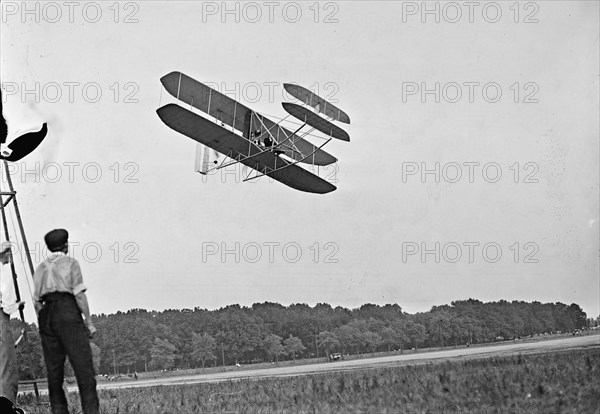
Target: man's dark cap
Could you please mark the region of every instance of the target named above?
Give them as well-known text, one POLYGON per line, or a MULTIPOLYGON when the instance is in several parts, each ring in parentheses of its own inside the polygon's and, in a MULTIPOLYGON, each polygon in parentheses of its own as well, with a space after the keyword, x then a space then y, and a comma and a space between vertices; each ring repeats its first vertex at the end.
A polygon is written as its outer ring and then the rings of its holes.
POLYGON ((60 248, 65 245, 68 241, 68 232, 64 229, 54 229, 45 235, 44 239, 47 246, 49 250, 53 251, 60 248))

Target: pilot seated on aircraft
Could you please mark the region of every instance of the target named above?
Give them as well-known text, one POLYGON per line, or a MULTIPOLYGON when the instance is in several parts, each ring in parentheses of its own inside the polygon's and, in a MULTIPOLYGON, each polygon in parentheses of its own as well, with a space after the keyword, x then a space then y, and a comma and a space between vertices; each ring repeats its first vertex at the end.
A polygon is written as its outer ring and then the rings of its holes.
POLYGON ((250 137, 253 143, 257 145, 261 144, 260 143, 260 139, 259 138, 261 134, 261 131, 259 130, 255 130, 250 133, 250 137))
POLYGON ((276 148, 275 145, 276 144, 274 140, 269 136, 268 136, 264 139, 264 143, 265 147, 270 149, 274 154, 279 155, 284 154, 284 151, 281 150, 276 148))

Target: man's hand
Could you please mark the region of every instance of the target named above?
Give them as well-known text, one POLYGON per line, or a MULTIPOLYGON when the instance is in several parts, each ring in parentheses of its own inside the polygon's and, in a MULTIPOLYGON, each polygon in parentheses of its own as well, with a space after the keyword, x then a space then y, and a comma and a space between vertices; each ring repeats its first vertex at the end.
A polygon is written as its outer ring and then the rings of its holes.
POLYGON ((34 301, 34 308, 36 312, 36 314, 39 318, 39 314, 43 306, 41 302, 38 301, 34 301))
POLYGON ((89 333, 89 337, 90 339, 93 338, 93 337, 97 331, 97 330, 92 324, 88 324, 90 325, 87 325, 88 333, 89 333))
POLYGON ((2 307, 4 312, 8 315, 10 315, 20 309, 23 309, 25 302, 21 301, 20 302, 16 302, 10 305, 3 305, 2 307))

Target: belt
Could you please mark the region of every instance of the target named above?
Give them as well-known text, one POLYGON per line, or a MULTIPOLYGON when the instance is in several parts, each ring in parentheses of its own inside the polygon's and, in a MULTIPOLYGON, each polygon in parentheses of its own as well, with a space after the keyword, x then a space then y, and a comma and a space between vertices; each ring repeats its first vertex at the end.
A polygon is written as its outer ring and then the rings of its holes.
POLYGON ((69 292, 51 292, 46 294, 41 297, 42 301, 43 302, 47 303, 48 302, 52 302, 61 300, 66 299, 70 297, 74 298, 74 296, 69 292))

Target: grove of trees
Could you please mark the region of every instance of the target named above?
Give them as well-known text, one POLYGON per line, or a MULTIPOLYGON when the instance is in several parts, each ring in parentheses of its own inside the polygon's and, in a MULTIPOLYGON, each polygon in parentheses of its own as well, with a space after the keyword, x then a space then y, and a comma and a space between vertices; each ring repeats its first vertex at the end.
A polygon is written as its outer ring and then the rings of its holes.
MULTIPOLYGON (((428 347, 453 346, 530 336, 554 332, 568 332, 590 326, 585 313, 577 304, 547 303, 514 301, 482 302, 472 298, 434 307, 428 312, 407 315, 397 303, 383 306, 367 304, 353 310, 321 303, 311 307, 305 304, 293 304, 287 307, 277 303, 257 303, 249 307, 231 305, 217 310, 195 309, 152 311, 138 309, 107 315, 103 314, 93 316, 98 331, 93 340, 94 359, 99 373, 110 374, 199 367, 314 357, 324 357, 333 352, 352 354, 428 347)), ((37 327, 31 323, 27 328, 27 340, 17 350, 21 379, 45 377, 45 370, 37 327)), ((15 334, 22 328, 20 320, 11 319, 15 334)))

